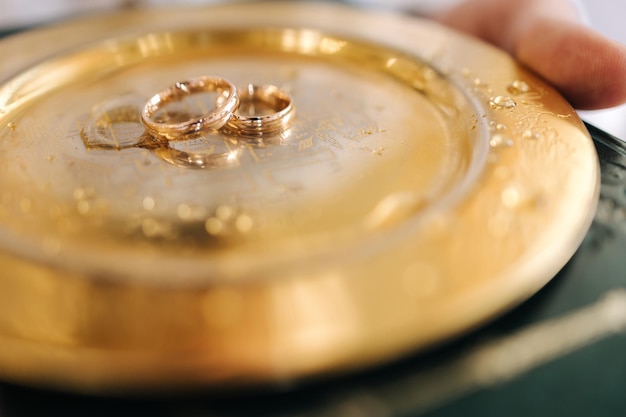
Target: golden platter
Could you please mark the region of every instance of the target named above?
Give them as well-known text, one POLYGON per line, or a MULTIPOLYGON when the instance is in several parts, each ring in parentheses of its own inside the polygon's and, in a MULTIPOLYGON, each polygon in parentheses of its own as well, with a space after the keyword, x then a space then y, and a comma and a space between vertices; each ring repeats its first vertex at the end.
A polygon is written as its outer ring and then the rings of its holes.
POLYGON ((425 20, 329 4, 283 2, 131 11, 31 31, 1 41, 0 100, 0 376, 9 380, 85 391, 116 392, 128 390, 265 384, 358 369, 432 347, 503 313, 539 290, 572 257, 592 219, 598 193, 599 167, 591 139, 573 109, 551 88, 498 50, 425 20), (212 133, 189 140, 155 145, 147 140, 138 115, 147 99, 172 82, 209 74, 225 76, 237 83, 273 84, 290 93, 297 111, 292 127, 273 135, 241 137, 212 133))

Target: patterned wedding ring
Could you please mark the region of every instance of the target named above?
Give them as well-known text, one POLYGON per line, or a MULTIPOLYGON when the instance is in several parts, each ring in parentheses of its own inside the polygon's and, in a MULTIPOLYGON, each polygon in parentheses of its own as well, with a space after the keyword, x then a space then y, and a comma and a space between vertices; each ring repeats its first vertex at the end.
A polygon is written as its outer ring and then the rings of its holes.
POLYGON ((239 106, 239 97, 236 87, 229 81, 221 77, 205 76, 176 83, 151 97, 144 107, 141 116, 141 121, 151 135, 169 140, 177 140, 186 139, 188 136, 206 132, 215 132, 222 128, 233 115, 239 106), (218 96, 215 101, 215 107, 211 110, 198 117, 192 117, 185 121, 174 123, 162 122, 156 117, 168 104, 181 101, 190 95, 215 92, 218 96))
POLYGON ((239 91, 240 100, 240 104, 226 124, 224 129, 235 134, 256 136, 266 134, 274 133, 285 130, 290 127, 295 115, 295 109, 293 105, 292 98, 286 93, 273 85, 266 85, 260 86, 249 84, 239 91))

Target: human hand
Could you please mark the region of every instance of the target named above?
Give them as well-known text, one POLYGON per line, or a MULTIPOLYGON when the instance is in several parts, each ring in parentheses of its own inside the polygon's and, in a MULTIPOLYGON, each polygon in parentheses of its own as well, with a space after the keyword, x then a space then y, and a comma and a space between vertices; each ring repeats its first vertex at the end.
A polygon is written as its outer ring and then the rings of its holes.
POLYGON ((466 0, 457 6, 437 16, 437 20, 446 25, 483 39, 509 52, 521 63, 533 70, 557 88, 574 107, 581 110, 591 110, 611 107, 626 103, 626 47, 608 39, 581 24, 577 9, 567 0, 466 0))

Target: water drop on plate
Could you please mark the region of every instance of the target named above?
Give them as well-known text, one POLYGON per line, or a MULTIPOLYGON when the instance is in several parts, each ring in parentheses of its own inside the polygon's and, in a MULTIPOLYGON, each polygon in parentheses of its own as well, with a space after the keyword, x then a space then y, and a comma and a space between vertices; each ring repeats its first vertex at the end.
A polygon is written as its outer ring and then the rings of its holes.
POLYGON ((529 85, 525 82, 520 80, 516 80, 511 83, 507 88, 507 89, 511 94, 518 95, 524 94, 529 92, 531 90, 530 89, 529 85))
POLYGON ((489 103, 492 108, 499 109, 511 109, 516 107, 517 103, 511 97, 505 96, 497 96, 490 98, 489 103))

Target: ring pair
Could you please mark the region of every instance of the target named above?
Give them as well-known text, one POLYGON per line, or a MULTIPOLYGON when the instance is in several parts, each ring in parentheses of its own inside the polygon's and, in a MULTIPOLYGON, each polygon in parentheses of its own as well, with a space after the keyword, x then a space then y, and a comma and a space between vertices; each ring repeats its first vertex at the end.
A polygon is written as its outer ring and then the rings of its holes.
POLYGON ((287 93, 272 85, 260 86, 249 84, 242 90, 238 90, 233 83, 224 78, 215 76, 204 76, 176 83, 151 97, 142 110, 141 121, 151 135, 171 140, 184 140, 190 136, 224 130, 231 134, 256 136, 274 133, 287 129, 291 124, 295 114, 292 99, 287 93), (171 123, 159 120, 155 117, 170 103, 179 102, 192 95, 202 93, 216 93, 215 108, 197 117, 192 117, 181 122, 171 123))

